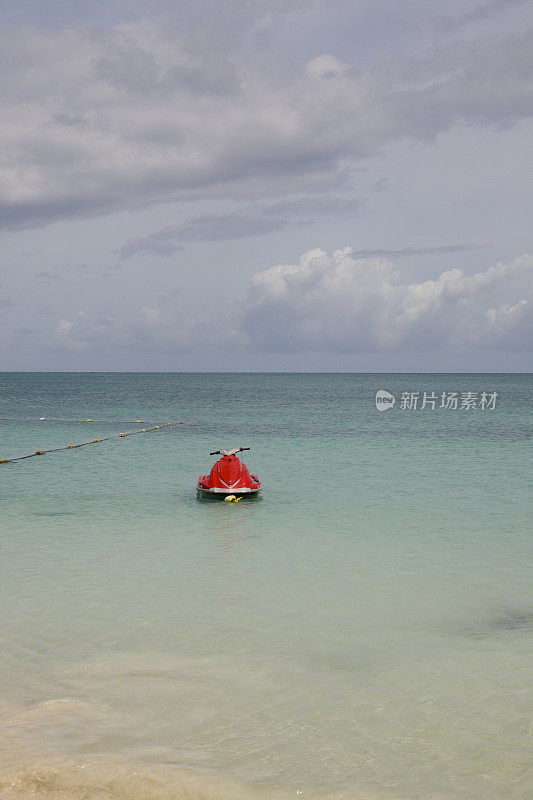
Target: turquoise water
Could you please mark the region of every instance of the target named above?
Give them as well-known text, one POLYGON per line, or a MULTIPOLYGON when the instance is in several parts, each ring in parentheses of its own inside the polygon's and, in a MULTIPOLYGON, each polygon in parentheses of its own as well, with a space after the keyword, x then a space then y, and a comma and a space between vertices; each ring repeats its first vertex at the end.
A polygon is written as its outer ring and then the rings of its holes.
POLYGON ((111 436, 111 441, 0 466, 1 498, 0 797, 97 798, 286 797, 414 800, 524 800, 531 797, 533 619, 531 509, 531 375, 31 374, 2 374, 0 406, 0 458, 111 436), (245 461, 263 480, 263 499, 230 504, 197 500, 196 478, 212 464, 211 449, 250 445, 245 461), (498 391, 495 410, 402 410, 401 391, 498 391), (398 400, 393 410, 378 413, 373 400, 378 388, 392 392, 398 400), (117 434, 181 419, 185 423, 123 439, 117 434))

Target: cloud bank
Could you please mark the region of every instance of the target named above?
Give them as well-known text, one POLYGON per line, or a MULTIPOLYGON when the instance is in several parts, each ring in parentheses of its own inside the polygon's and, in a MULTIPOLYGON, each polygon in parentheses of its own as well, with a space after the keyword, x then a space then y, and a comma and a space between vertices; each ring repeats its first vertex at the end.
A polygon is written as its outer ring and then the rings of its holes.
POLYGON ((322 250, 312 250, 302 255, 298 264, 275 266, 254 276, 247 297, 243 325, 256 349, 277 352, 308 350, 342 352, 366 352, 384 350, 408 350, 458 348, 466 345, 525 351, 529 345, 531 330, 531 297, 533 286, 533 257, 524 256, 466 277, 461 269, 448 269, 436 279, 402 285, 392 262, 382 258, 355 258, 351 247, 329 254, 322 250), (500 301, 510 295, 509 303, 500 301))
POLYGON ((4 105, 0 142, 0 218, 4 228, 13 229, 137 208, 161 202, 214 197, 232 198, 330 191, 345 187, 353 162, 381 152, 388 144, 407 139, 431 140, 455 124, 510 125, 533 114, 533 32, 454 42, 434 51, 431 57, 399 61, 390 57, 364 69, 345 64, 326 52, 301 65, 272 53, 258 62, 244 51, 212 51, 152 22, 138 22, 97 30, 87 28, 55 30, 20 29, 0 31, 0 59, 4 105))
POLYGON ((238 299, 237 308, 220 308, 215 315, 185 305, 179 295, 165 299, 157 306, 140 308, 133 320, 117 319, 93 320, 83 311, 60 322, 54 334, 53 346, 71 350, 138 345, 145 351, 187 353, 207 351, 288 353, 295 352, 365 353, 376 352, 416 352, 432 350, 459 352, 465 349, 490 349, 517 352, 527 351, 533 330, 531 308, 533 289, 533 256, 525 255, 470 275, 457 268, 448 269, 433 280, 403 284, 393 263, 385 258, 358 258, 350 247, 329 254, 322 250, 312 250, 303 254, 297 264, 275 266, 254 275, 244 295, 238 299))

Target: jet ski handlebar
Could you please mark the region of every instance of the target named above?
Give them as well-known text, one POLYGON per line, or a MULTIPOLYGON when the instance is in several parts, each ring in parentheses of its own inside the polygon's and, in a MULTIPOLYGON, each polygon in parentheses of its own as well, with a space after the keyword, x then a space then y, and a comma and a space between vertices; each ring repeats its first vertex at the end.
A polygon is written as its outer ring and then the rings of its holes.
POLYGON ((240 452, 252 449, 249 447, 241 447, 239 448, 235 448, 231 450, 220 450, 211 452, 210 455, 220 454, 223 455, 233 455, 239 452, 240 452))

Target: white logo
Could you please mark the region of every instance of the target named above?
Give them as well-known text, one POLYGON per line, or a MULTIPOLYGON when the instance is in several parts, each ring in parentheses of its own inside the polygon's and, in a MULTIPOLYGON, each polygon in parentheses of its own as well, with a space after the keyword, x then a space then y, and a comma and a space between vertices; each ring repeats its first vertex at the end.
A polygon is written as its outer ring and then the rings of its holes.
POLYGON ((384 390, 378 390, 376 393, 375 402, 377 410, 381 411, 385 411, 393 408, 395 403, 395 396, 384 390))

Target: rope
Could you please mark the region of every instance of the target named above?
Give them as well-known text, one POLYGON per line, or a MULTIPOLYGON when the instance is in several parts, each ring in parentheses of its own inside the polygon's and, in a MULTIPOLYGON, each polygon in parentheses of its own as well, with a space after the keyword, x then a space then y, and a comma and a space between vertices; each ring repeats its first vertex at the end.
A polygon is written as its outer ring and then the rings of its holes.
MULTIPOLYGON (((41 421, 60 422, 79 423, 108 422, 116 423, 117 420, 103 418, 98 420, 92 418, 82 419, 47 417, 33 418, 35 417, 23 417, 19 418, 15 417, 0 417, 0 421, 9 421, 26 422, 41 421)), ((122 424, 143 424, 143 420, 138 419, 136 420, 121 420, 122 424)))
MULTIPOLYGON (((112 436, 100 438, 96 438, 90 441, 77 444, 71 444, 61 447, 44 450, 38 450, 33 453, 9 459, 0 459, 0 464, 12 463, 37 456, 43 455, 47 453, 58 452, 64 450, 68 450, 75 449, 92 444, 104 442, 116 438, 125 438, 129 436, 161 430, 165 427, 172 426, 174 422, 169 422, 164 425, 157 425, 150 428, 137 430, 112 436)), ((184 424, 181 421, 177 424, 184 424)))

